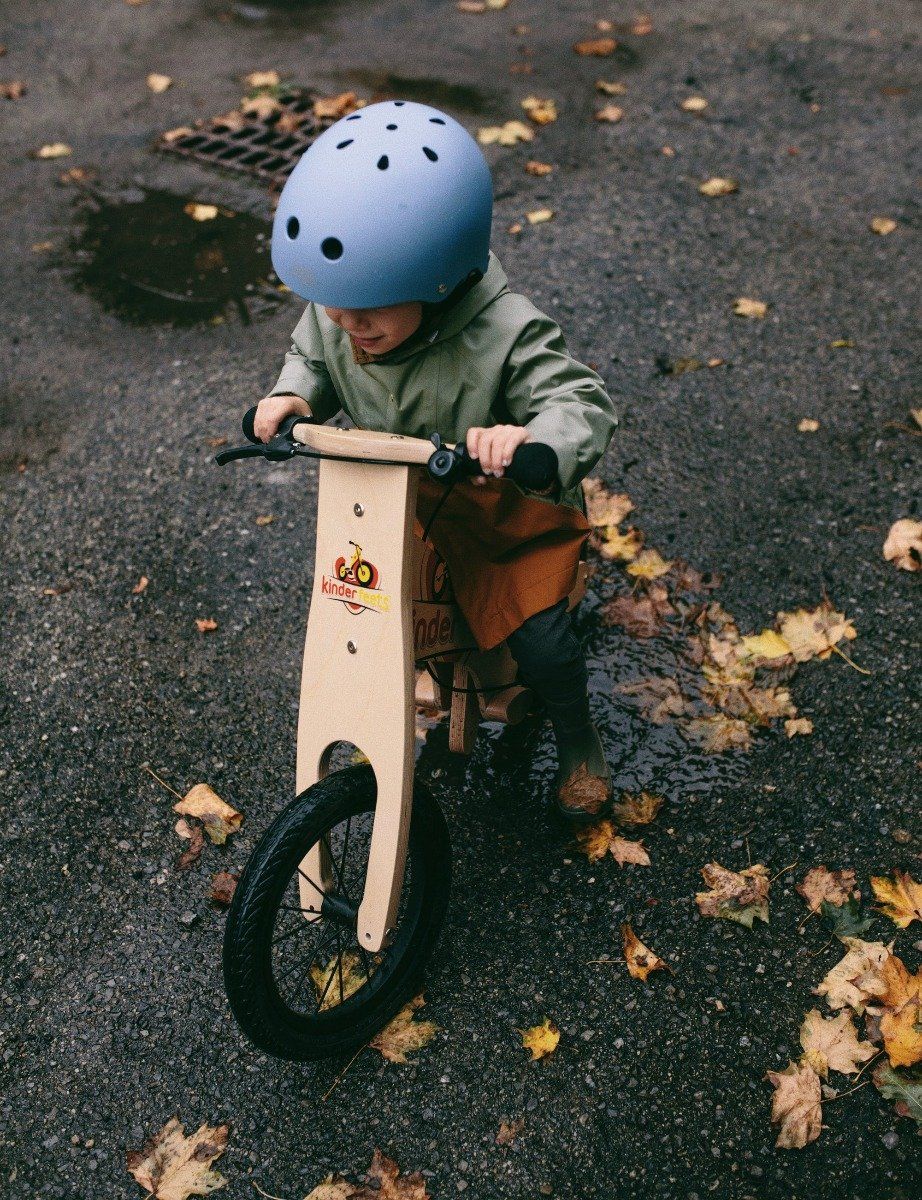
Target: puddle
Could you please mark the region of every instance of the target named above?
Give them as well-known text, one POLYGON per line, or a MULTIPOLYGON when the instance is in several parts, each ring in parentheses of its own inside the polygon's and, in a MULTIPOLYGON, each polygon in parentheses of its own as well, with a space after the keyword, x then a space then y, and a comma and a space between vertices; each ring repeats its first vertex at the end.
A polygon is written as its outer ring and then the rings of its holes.
POLYGON ((504 95, 497 91, 489 91, 466 84, 456 84, 432 77, 405 77, 385 71, 362 68, 356 68, 343 73, 344 78, 372 93, 370 103, 393 98, 401 98, 449 110, 458 110, 474 114, 481 114, 499 111, 504 102, 504 95))
POLYGON ((105 308, 134 323, 191 324, 219 316, 232 307, 246 324, 259 312, 281 302, 283 294, 277 291, 278 281, 271 268, 270 250, 271 224, 258 218, 222 207, 212 219, 196 220, 184 210, 191 199, 165 191, 138 188, 115 199, 91 196, 80 201, 79 227, 70 245, 76 268, 73 282, 91 292, 105 308))

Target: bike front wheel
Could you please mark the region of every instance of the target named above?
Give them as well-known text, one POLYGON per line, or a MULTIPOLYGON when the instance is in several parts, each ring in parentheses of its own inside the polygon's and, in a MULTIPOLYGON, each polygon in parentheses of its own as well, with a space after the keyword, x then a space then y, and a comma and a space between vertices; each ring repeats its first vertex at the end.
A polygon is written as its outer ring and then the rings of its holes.
MULTIPOLYGON (((437 804, 422 784, 415 785, 405 876, 393 936, 388 946, 373 954, 358 944, 354 916, 363 893, 376 797, 375 777, 370 765, 364 764, 331 773, 297 797, 269 826, 245 867, 229 910, 223 945, 224 981, 231 1008, 244 1033, 257 1047, 280 1058, 301 1061, 345 1053, 366 1043, 411 998, 436 943, 448 904, 451 858, 448 828, 437 804), (301 898, 304 857, 320 843, 332 875, 318 919, 306 920, 301 898)), ((308 880, 308 888, 320 896, 319 881, 308 880)))

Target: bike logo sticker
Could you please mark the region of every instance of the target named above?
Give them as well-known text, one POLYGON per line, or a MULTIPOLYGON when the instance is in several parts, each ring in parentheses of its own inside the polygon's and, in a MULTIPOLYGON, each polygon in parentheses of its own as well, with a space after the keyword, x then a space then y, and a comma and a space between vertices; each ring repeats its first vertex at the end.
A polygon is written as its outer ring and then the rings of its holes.
POLYGON ((363 557, 361 545, 350 541, 353 551, 350 557, 340 556, 334 563, 332 575, 326 573, 321 580, 321 595, 344 603, 349 612, 355 615, 367 610, 388 612, 390 608, 390 596, 378 589, 379 573, 375 565, 363 557))

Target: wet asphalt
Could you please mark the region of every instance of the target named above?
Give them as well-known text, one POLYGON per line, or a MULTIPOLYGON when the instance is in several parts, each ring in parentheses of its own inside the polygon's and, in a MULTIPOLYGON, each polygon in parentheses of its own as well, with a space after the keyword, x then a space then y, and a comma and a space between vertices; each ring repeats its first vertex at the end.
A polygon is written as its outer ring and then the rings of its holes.
MULTIPOLYGON (((919 1138, 869 1085, 825 1106, 822 1137, 802 1152, 774 1150, 765 1073, 799 1055, 798 1030, 816 984, 840 955, 793 889, 809 866, 853 867, 867 896, 870 876, 900 867, 919 875, 918 578, 883 562, 881 546, 892 521, 918 514, 919 443, 908 409, 919 404, 913 297, 919 287, 911 10, 900 3, 657 3, 650 35, 626 35, 615 59, 580 58, 569 48, 603 16, 630 21, 633 9, 513 2, 501 12, 464 16, 448 3, 243 4, 155 0, 139 7, 90 0, 7 13, 0 77, 26 79, 29 95, 2 104, 6 196, 0 234, 7 298, 2 307, 2 848, 0 1190, 8 1198, 117 1199, 141 1195, 123 1159, 176 1113, 187 1127, 231 1121, 226 1196, 301 1198, 331 1170, 360 1174, 376 1147, 426 1178, 433 1197, 510 1200, 538 1197, 907 1197, 920 1194, 919 1138), (488 149, 496 190, 494 247, 513 284, 559 320, 574 354, 603 372, 623 419, 600 475, 631 494, 649 543, 724 577, 718 596, 747 632, 826 594, 860 632, 848 650, 868 675, 835 658, 802 666, 790 688, 814 735, 759 734, 752 752, 707 758, 640 720, 612 686, 650 670, 659 651, 599 622, 598 607, 621 583, 610 568, 596 575, 579 622, 592 666, 593 702, 623 787, 655 790, 667 803, 646 837, 651 869, 587 863, 546 815, 541 801, 554 772, 548 731, 486 728, 470 761, 449 756, 443 728, 430 733, 417 767, 444 807, 454 835, 456 875, 449 921, 428 977, 426 1012, 440 1032, 406 1067, 364 1052, 325 1099, 344 1062, 294 1066, 256 1054, 233 1026, 219 978, 223 914, 206 898, 212 873, 240 867, 291 788, 299 658, 310 579, 316 476, 312 466, 213 465, 209 437, 236 437, 238 416, 273 383, 300 305, 247 299, 181 325, 124 313, 102 279, 87 281, 87 226, 75 189, 55 182, 69 165, 90 167, 107 205, 140 200, 150 188, 247 214, 254 236, 272 214, 263 184, 151 152, 156 133, 235 106, 245 71, 272 68, 326 92, 385 88, 442 104, 470 129, 514 117, 528 92, 557 99, 561 116, 528 146, 488 149), (179 791, 206 780, 246 815, 241 833, 180 873, 171 797, 141 769, 146 762, 179 791), (705 861, 740 869, 750 857, 772 872, 771 923, 752 930, 698 917, 693 899, 705 861), (640 984, 623 970, 617 925, 625 919, 675 970, 640 984), (563 1031, 555 1056, 530 1063, 516 1032, 549 1016, 563 1031), (594 123, 597 77, 626 82, 622 123, 594 123), (738 178, 738 194, 707 200, 696 185, 711 174, 738 178), (741 294, 769 302, 764 322, 732 314, 741 294), (69 159, 38 162, 28 152, 56 140, 74 147, 69 159), (664 364, 722 357, 723 366, 669 375, 664 364), (512 1147, 494 1144, 502 1119, 525 1122, 512 1147), (692 92, 711 101, 703 119, 677 107, 692 92), (530 156, 557 164, 550 178, 524 174, 530 156), (176 80, 161 96, 144 86, 151 70, 176 80), (555 220, 531 227, 524 212, 549 204, 555 220), (884 238, 868 231, 876 214, 899 222, 884 238)), ((897 952, 916 970, 922 945, 918 924, 897 934, 897 952)), ((387 704, 387 686, 365 684, 357 703, 387 704)), ((869 936, 891 939, 896 927, 877 916, 869 936)))

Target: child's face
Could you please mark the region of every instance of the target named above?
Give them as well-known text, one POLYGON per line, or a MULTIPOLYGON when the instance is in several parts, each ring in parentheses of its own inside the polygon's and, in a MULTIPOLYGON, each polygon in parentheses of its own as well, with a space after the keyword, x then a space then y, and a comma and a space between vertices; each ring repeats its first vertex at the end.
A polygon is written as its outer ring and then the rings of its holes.
POLYGON ((416 331, 422 320, 422 306, 420 302, 408 302, 385 307, 353 309, 325 307, 324 311, 329 318, 352 336, 362 349, 371 354, 382 354, 396 347, 416 331))

